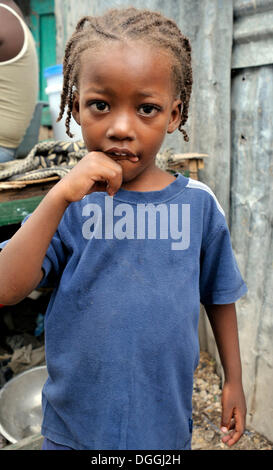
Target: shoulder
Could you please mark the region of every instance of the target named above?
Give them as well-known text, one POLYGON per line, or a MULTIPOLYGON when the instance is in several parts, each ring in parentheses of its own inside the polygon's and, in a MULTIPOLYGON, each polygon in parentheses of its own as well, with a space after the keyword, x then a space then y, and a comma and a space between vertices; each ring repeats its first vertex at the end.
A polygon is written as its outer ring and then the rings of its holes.
POLYGON ((203 205, 207 210, 209 206, 211 210, 215 209, 225 217, 225 213, 223 208, 219 202, 215 194, 209 186, 202 182, 188 177, 188 181, 186 185, 186 189, 192 193, 192 199, 197 200, 201 203, 202 201, 202 207, 203 205))
POLYGON ((25 36, 24 29, 22 23, 26 24, 25 23, 20 11, 7 5, 2 4, 0 7, 0 62, 5 62, 10 60, 14 58, 18 55, 24 44, 25 36))

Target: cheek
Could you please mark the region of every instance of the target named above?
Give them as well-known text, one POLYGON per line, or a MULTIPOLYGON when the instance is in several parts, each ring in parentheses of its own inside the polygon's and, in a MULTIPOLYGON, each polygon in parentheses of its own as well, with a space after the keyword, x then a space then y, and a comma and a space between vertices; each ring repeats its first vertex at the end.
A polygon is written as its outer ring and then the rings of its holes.
POLYGON ((160 146, 161 146, 166 134, 167 127, 164 122, 164 124, 152 126, 149 126, 149 129, 146 129, 146 133, 144 130, 143 135, 143 137, 145 141, 146 146, 150 148, 154 148, 160 146))
POLYGON ((151 126, 149 126, 151 134, 151 136, 152 134, 156 140, 156 138, 160 139, 163 136, 165 136, 169 123, 169 116, 167 113, 163 113, 151 126))
POLYGON ((101 142, 100 134, 97 133, 99 132, 95 132, 93 127, 91 126, 84 126, 82 123, 81 128, 83 140, 88 151, 89 152, 93 151, 99 148, 100 148, 101 142))
POLYGON ((85 137, 91 139, 95 139, 99 137, 104 131, 104 126, 99 122, 95 120, 90 119, 90 117, 86 118, 85 116, 82 116, 81 121, 81 125, 83 137, 85 137))

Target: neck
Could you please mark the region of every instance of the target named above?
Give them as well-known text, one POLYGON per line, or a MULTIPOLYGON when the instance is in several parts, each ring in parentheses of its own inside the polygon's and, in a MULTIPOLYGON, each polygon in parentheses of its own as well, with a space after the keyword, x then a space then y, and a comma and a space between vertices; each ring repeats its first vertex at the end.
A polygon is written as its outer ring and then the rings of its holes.
POLYGON ((154 167, 153 170, 148 173, 150 174, 141 178, 137 178, 132 181, 124 182, 121 187, 123 189, 135 191, 155 191, 164 189, 168 185, 176 179, 175 177, 166 171, 162 170, 158 167, 154 167))

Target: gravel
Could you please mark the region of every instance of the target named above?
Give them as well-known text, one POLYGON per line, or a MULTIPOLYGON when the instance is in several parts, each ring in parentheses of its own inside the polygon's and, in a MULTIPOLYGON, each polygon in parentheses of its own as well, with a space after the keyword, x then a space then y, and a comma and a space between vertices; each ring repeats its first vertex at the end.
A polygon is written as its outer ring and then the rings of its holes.
POLYGON ((194 380, 193 405, 193 423, 192 450, 273 450, 273 443, 269 441, 264 437, 248 427, 239 441, 230 448, 220 440, 223 435, 220 430, 221 416, 221 381, 215 370, 215 361, 208 353, 201 351, 199 364, 196 370, 194 380))

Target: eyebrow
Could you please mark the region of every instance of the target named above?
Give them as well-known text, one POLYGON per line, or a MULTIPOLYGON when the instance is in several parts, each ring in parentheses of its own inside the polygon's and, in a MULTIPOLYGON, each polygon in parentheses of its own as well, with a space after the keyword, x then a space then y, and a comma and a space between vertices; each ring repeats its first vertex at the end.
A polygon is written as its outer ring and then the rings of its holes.
POLYGON ((104 89, 93 87, 91 87, 87 89, 86 92, 87 93, 92 93, 90 92, 101 94, 107 93, 111 90, 108 91, 108 89, 104 89))
MULTIPOLYGON (((101 88, 94 86, 92 86, 86 90, 86 94, 87 93, 108 94, 111 95, 115 94, 113 90, 110 88, 101 88)), ((158 96, 157 93, 156 93, 151 90, 142 90, 137 93, 138 98, 139 97, 144 97, 142 98, 148 97, 152 97, 156 98, 158 96)))
POLYGON ((142 91, 138 93, 139 96, 144 97, 156 97, 157 95, 158 94, 149 90, 145 91, 142 91))

